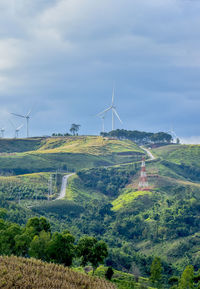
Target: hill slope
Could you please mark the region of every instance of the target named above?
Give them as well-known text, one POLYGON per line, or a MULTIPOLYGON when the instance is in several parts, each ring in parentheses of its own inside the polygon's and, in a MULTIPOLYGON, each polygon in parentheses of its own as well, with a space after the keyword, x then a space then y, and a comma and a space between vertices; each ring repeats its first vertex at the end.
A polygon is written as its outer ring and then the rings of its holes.
POLYGON ((116 287, 112 284, 102 279, 89 277, 89 276, 79 273, 60 265, 50 264, 34 259, 28 259, 16 257, 4 257, 0 256, 0 287, 9 289, 16 288, 21 288, 26 289, 30 288, 47 289, 53 289, 57 288, 62 289, 80 289, 95 289, 115 289, 116 287))
POLYGON ((6 173, 22 174, 27 173, 58 170, 59 169, 72 171, 81 169, 102 166, 106 166, 139 160, 144 152, 132 142, 127 140, 122 141, 100 137, 86 136, 75 137, 45 138, 8 140, 2 139, 0 141, 0 172, 5 174, 6 173))

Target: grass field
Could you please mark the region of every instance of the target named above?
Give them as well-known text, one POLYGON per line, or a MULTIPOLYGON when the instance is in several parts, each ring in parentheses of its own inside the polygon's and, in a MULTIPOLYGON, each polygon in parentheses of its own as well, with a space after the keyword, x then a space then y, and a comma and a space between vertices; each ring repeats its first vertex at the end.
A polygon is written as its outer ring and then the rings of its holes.
POLYGON ((54 138, 41 138, 26 140, 27 139, 8 140, 0 139, 0 173, 7 173, 20 174, 38 172, 52 171, 56 170, 73 171, 79 170, 84 168, 88 168, 118 164, 131 162, 139 160, 144 152, 131 141, 122 141, 110 139, 106 139, 101 137, 76 137, 54 138))
POLYGON ((200 145, 168 145, 170 146, 165 146, 152 150, 154 154, 168 161, 173 162, 179 164, 183 163, 189 166, 195 166, 200 167, 200 161, 199 163, 200 157, 200 145))
POLYGON ((134 200, 136 200, 138 198, 145 196, 151 196, 152 194, 152 192, 148 191, 134 191, 130 188, 131 189, 124 189, 122 194, 120 194, 120 196, 112 202, 114 212, 115 211, 119 211, 122 207, 123 209, 128 206, 134 206, 134 200))

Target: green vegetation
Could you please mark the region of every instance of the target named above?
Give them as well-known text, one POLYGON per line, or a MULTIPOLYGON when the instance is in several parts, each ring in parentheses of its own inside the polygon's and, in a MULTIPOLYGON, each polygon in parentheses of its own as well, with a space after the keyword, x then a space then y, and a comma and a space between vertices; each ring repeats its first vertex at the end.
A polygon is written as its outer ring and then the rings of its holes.
POLYGON ((171 135, 167 133, 163 132, 153 133, 149 132, 133 131, 129 131, 122 129, 118 129, 116 130, 110 131, 109 133, 103 132, 100 134, 103 136, 115 137, 119 139, 128 139, 135 142, 136 143, 144 145, 145 144, 164 144, 164 145, 172 142, 173 139, 171 135))
POLYGON ((149 195, 152 195, 152 192, 146 191, 132 191, 132 189, 125 189, 121 195, 116 199, 112 202, 114 212, 120 209, 128 206, 132 206, 134 200, 139 198, 146 197, 149 195))
POLYGON ((36 172, 42 172, 59 170, 70 171, 79 170, 85 168, 89 168, 102 166, 106 166, 139 160, 144 152, 132 142, 127 140, 125 141, 116 140, 99 137, 81 137, 75 136, 77 137, 71 137, 41 138, 30 140, 7 140, 1 139, 0 142, 0 162, 0 174, 26 174, 36 172), (30 145, 25 145, 29 141, 30 145), (19 144, 20 149, 17 148, 19 144), (31 140, 33 143, 31 146, 31 140))
MULTIPOLYGON (((7 232, 2 234, 7 241, 2 246, 8 254, 15 253, 19 248, 22 256, 30 255, 47 261, 51 260, 68 265, 72 264, 78 266, 83 262, 83 258, 66 253, 67 261, 54 252, 59 241, 72 249, 84 235, 88 235, 97 240, 102 240, 108 244, 108 255, 105 261, 104 276, 108 266, 113 268, 114 274, 111 280, 120 288, 136 288, 142 286, 149 287, 153 286, 185 288, 180 277, 187 266, 192 265, 195 272, 200 268, 200 253, 199 249, 200 235, 199 217, 200 213, 200 169, 199 165, 200 153, 199 146, 166 145, 152 149, 153 154, 159 156, 155 161, 146 161, 149 185, 149 191, 137 191, 141 156, 145 153, 130 140, 121 140, 98 137, 74 137, 68 136, 33 140, 34 144, 27 151, 20 149, 14 154, 14 144, 7 143, 7 151, 0 155, 0 170, 2 174, 0 178, 0 199, 1 207, 7 209, 7 215, 4 210, 0 210, 0 217, 5 215, 6 220, 25 225, 28 219, 34 216, 47 218, 51 225, 52 231, 39 232, 30 240, 26 232, 27 224, 23 229, 16 225, 9 229, 12 237, 6 236, 7 232), (49 176, 53 173, 53 184, 54 188, 52 197, 54 200, 60 189, 61 181, 64 172, 54 173, 57 169, 77 171, 69 180, 64 200, 47 201, 49 176), (162 268, 161 278, 156 275, 159 270, 155 269, 155 274, 153 278, 152 263, 156 256, 160 257, 159 261, 162 268), (16 246, 6 244, 17 234, 22 237, 16 238, 20 245, 16 246), (153 280, 144 279, 142 284, 135 279, 142 280, 140 276, 148 278, 152 275, 153 280), (115 270, 121 270, 129 274, 123 277, 115 270), (70 234, 71 241, 65 236, 70 234), (15 248, 15 252, 10 252, 11 248, 15 248)), ((97 259, 90 259, 89 253, 86 259, 95 269, 99 263, 97 259)), ((194 273, 191 286, 197 287, 197 273, 194 273)), ((8 140, 0 140, 1 145, 8 140)))

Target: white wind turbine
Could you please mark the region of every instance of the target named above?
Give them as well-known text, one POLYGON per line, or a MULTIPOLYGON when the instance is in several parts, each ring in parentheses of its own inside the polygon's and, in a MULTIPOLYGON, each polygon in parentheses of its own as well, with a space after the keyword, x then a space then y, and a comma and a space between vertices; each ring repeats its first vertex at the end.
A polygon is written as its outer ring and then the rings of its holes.
POLYGON ((19 133, 20 129, 24 126, 23 124, 17 127, 15 126, 11 120, 10 121, 10 122, 12 126, 13 127, 15 132, 14 137, 17 138, 18 138, 19 133))
POLYGON ((111 109, 112 113, 112 130, 114 130, 115 122, 115 115, 122 124, 122 121, 119 116, 116 110, 116 106, 114 104, 114 89, 113 87, 112 97, 112 101, 111 106, 108 107, 108 108, 101 112, 96 115, 100 117, 103 119, 103 130, 104 128, 104 120, 106 112, 110 111, 111 109))
POLYGON ((11 114, 18 117, 25 118, 26 119, 27 127, 27 139, 29 136, 29 123, 31 110, 25 115, 23 115, 12 113, 11 114))
POLYGON ((101 115, 100 114, 100 118, 102 119, 102 130, 103 134, 105 131, 105 114, 101 115))
POLYGON ((173 129, 172 127, 170 131, 167 132, 170 133, 173 139, 173 141, 176 141, 177 143, 178 137, 177 135, 173 129))
POLYGON ((1 138, 5 138, 4 137, 5 128, 0 128, 1 136, 1 138))

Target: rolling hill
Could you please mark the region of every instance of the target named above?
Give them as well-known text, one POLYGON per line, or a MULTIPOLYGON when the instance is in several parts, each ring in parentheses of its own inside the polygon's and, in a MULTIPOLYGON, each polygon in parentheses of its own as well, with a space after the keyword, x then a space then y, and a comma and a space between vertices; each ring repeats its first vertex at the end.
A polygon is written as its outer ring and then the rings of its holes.
POLYGON ((162 257, 165 274, 183 270, 187 264, 193 264, 196 270, 200 265, 199 239, 200 235, 200 170, 199 166, 200 154, 199 146, 179 145, 169 145, 155 148, 151 150, 157 159, 146 161, 149 184, 149 191, 137 191, 141 156, 146 153, 131 141, 89 136, 87 137, 43 138, 32 139, 26 147, 26 140, 19 140, 19 149, 14 141, 0 140, 1 153, 0 158, 0 170, 4 176, 0 177, 0 188, 7 204, 5 207, 9 210, 11 204, 16 206, 12 211, 17 210, 19 222, 24 222, 29 215, 45 216, 50 220, 53 229, 60 230, 69 229, 74 235, 79 236, 83 234, 93 235, 103 239, 108 243, 110 250, 106 264, 118 269, 130 272, 133 267, 138 269, 142 275, 148 276, 153 256, 158 256, 162 257), (77 171, 70 179, 66 192, 65 200, 60 200, 53 202, 42 201, 42 197, 46 197, 47 181, 51 172, 58 169, 77 171), (25 210, 23 200, 20 205, 16 205, 17 188, 31 201, 36 195, 40 196, 41 200, 25 210))
POLYGON ((60 170, 69 171, 74 171, 85 168, 89 168, 102 166, 106 166, 123 163, 131 162, 139 160, 144 152, 136 145, 132 142, 127 140, 121 141, 113 139, 89 136, 77 136, 75 137, 38 138, 28 139, 18 139, 14 140, 2 139, 0 141, 0 170, 1 174, 9 174, 7 173, 20 174, 60 170))

